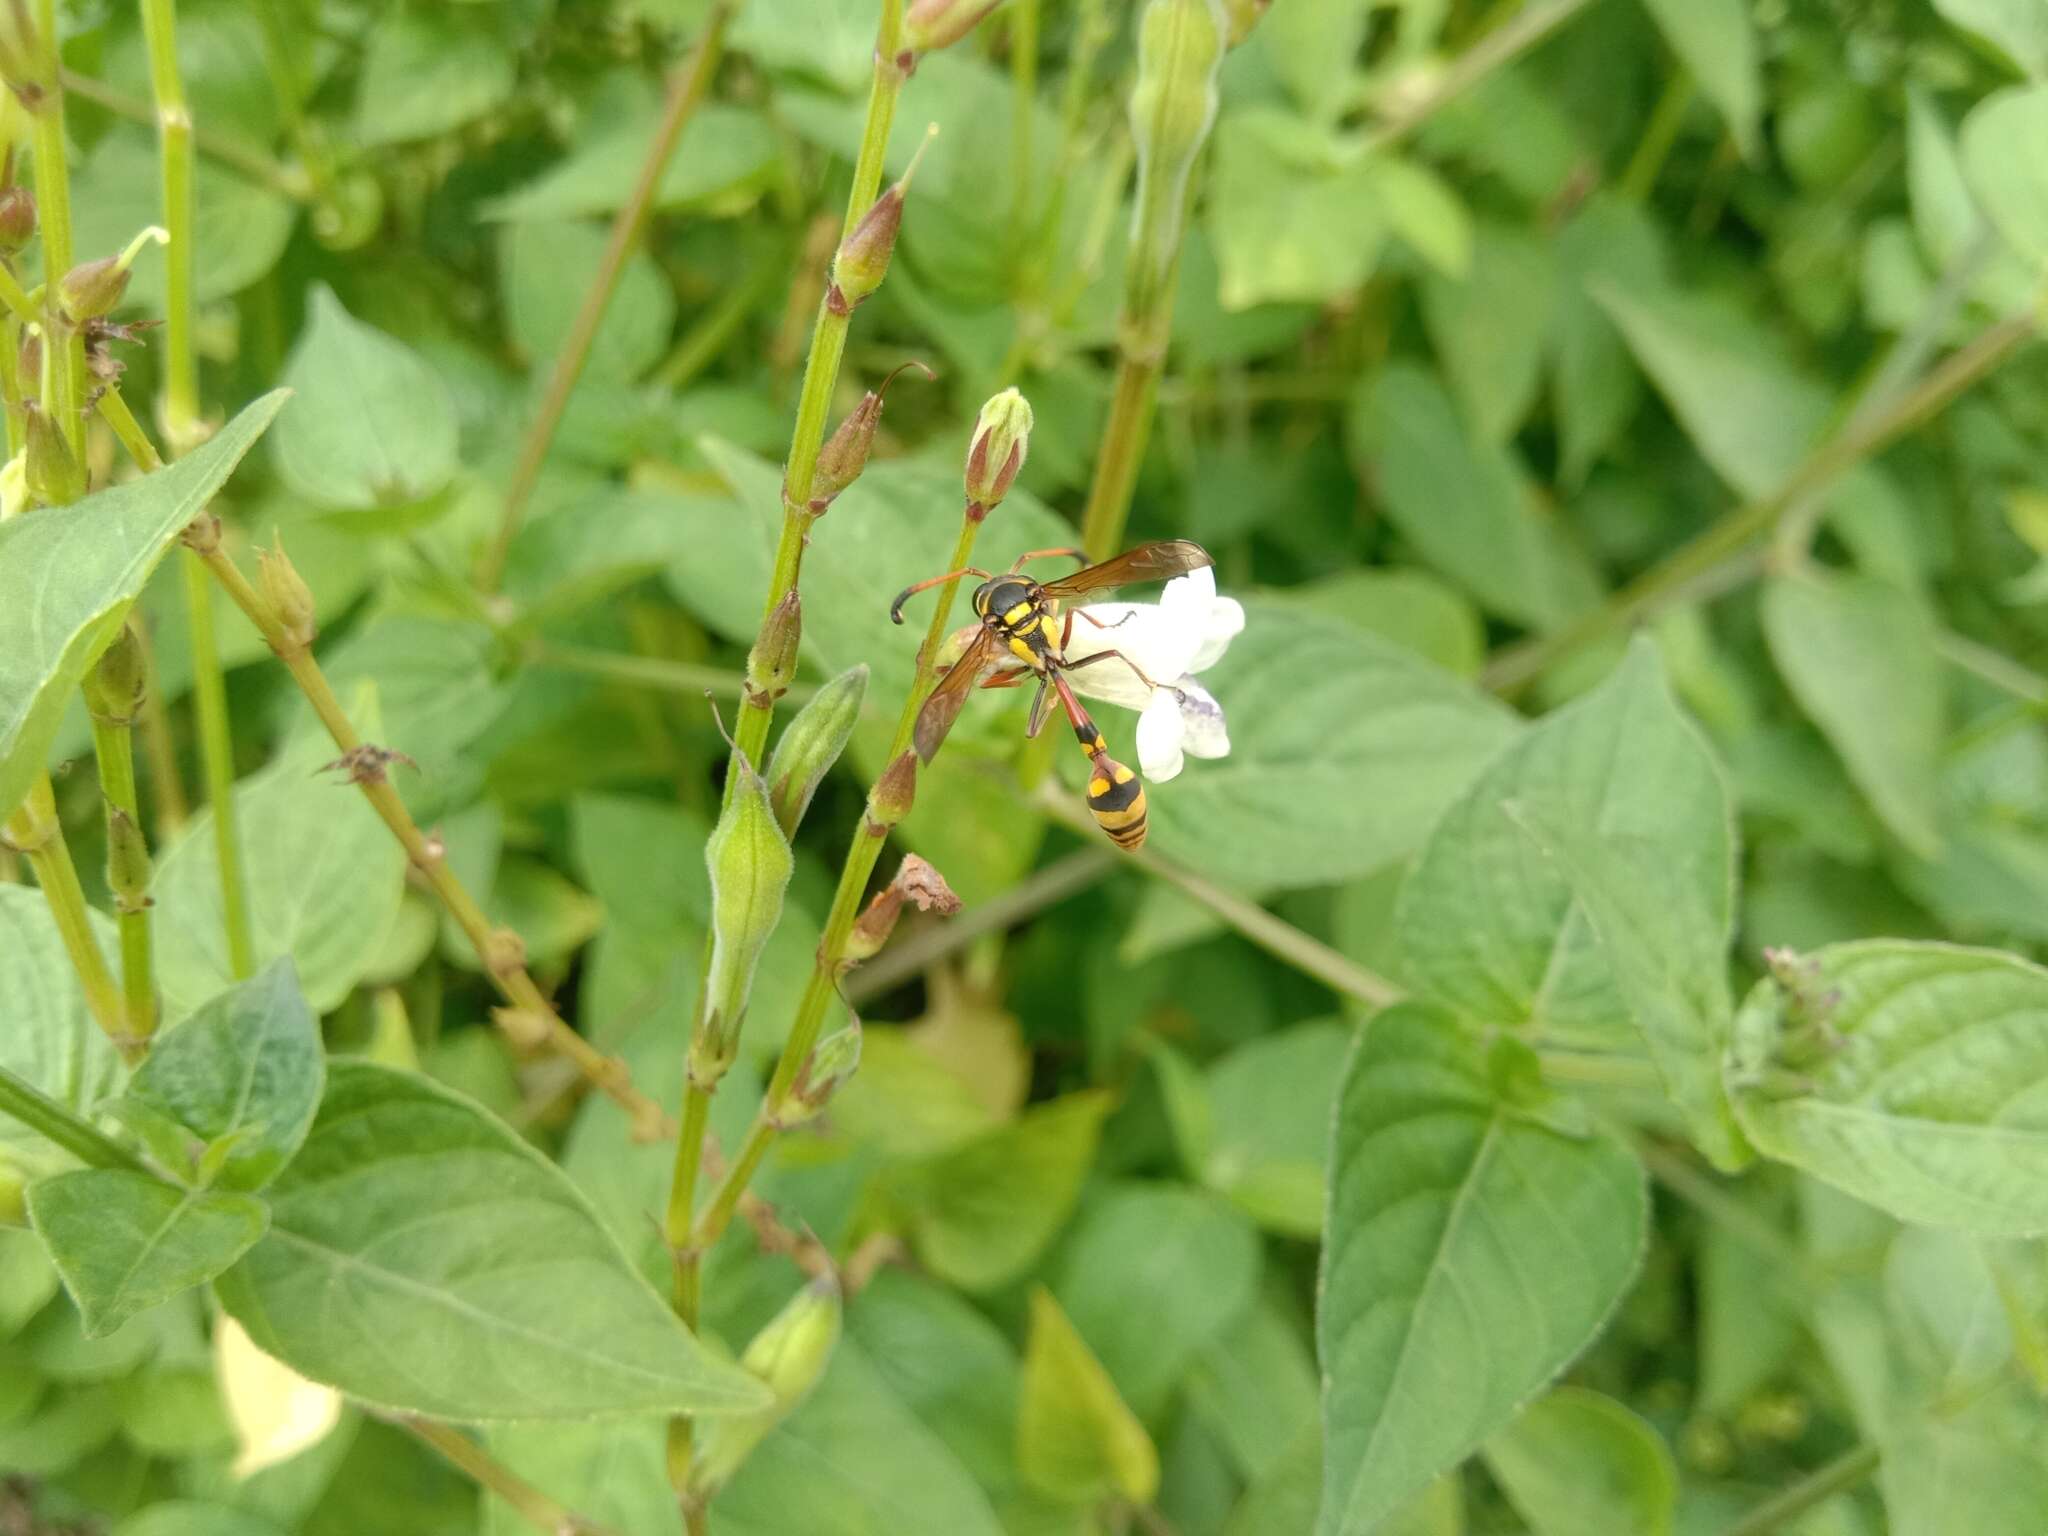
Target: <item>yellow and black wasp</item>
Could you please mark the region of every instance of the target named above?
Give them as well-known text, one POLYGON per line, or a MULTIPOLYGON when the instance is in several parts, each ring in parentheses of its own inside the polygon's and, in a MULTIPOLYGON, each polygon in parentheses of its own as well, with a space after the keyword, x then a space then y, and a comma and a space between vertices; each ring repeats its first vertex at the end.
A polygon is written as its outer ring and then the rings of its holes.
POLYGON ((971 566, 920 582, 902 591, 891 605, 891 620, 901 624, 903 604, 918 592, 968 574, 984 578, 971 597, 981 627, 923 706, 915 726, 914 745, 921 761, 930 762, 974 687, 1012 687, 1035 675, 1038 683, 1026 735, 1037 737, 1056 694, 1092 767, 1086 802, 1099 825, 1120 848, 1135 849, 1144 841, 1148 824, 1143 782, 1133 770, 1109 757, 1103 737, 1062 673, 1113 660, 1128 666, 1148 686, 1156 686, 1130 659, 1115 649, 1105 649, 1074 662, 1065 657, 1076 618, 1098 622, 1079 610, 1060 611, 1062 601, 1139 581, 1162 580, 1213 564, 1210 554, 1190 540, 1150 542, 1056 581, 1041 583, 1018 573, 1028 561, 1059 556, 1086 560, 1079 549, 1059 548, 1025 552, 1000 576, 971 566))

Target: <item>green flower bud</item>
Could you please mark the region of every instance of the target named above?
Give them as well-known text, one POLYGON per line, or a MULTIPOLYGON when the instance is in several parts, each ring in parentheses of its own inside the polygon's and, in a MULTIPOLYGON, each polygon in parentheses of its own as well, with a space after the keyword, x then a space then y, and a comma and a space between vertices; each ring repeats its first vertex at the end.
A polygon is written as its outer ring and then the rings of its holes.
POLYGON ((152 241, 168 244, 168 233, 160 227, 153 226, 140 233, 119 256, 103 258, 75 266, 60 279, 57 286, 57 299, 61 312, 74 324, 104 317, 119 304, 129 284, 132 263, 144 245, 152 241))
POLYGON ((824 514, 832 501, 863 472, 876 434, 886 392, 895 379, 908 368, 918 368, 929 380, 937 377, 926 364, 912 360, 892 371, 877 389, 868 391, 855 409, 846 416, 818 452, 807 508, 815 516, 824 514))
POLYGON ((26 423, 25 472, 28 491, 33 500, 44 506, 65 505, 85 495, 86 483, 83 467, 73 455, 57 425, 36 401, 23 404, 26 423))
POLYGON ((1165 277, 1180 246, 1180 227, 1186 212, 1188 180, 1214 119, 1219 99, 1217 80, 1228 34, 1221 0, 1151 0, 1140 22, 1138 72, 1129 108, 1139 167, 1125 303, 1132 315, 1150 317, 1158 306, 1165 277))
POLYGON ((1001 502, 1025 462, 1034 419, 1032 408, 1020 391, 1012 387, 991 398, 980 410, 966 463, 964 482, 971 515, 981 518, 1001 502))
POLYGON ((297 571, 286 552, 279 533, 274 532, 273 548, 258 551, 261 588, 288 642, 301 651, 310 645, 318 633, 315 601, 309 586, 297 571))
POLYGON ((794 858, 770 804, 766 784, 742 757, 735 766, 742 776, 705 847, 710 876, 713 952, 705 989, 707 1009, 690 1047, 689 1068, 692 1081, 706 1087, 716 1083, 734 1060, 752 979, 763 949, 779 921, 794 858))
POLYGON ((799 592, 793 587, 767 614, 748 657, 745 690, 748 703, 757 707, 767 707, 784 694, 796 675, 801 639, 801 602, 799 592))
POLYGON ((830 681, 810 700, 785 729, 768 764, 767 781, 770 801, 777 824, 786 837, 793 838, 819 783, 841 754, 859 717, 869 673, 865 664, 859 664, 830 681))
POLYGON ((884 835, 908 815, 914 802, 917 770, 917 754, 912 750, 899 755, 884 771, 871 790, 867 807, 868 831, 877 836, 884 835))
POLYGON ((23 248, 35 234, 37 223, 37 210, 33 195, 26 186, 14 185, 0 190, 0 255, 11 254, 23 248))
POLYGON ((132 721, 144 696, 146 685, 146 669, 141 637, 132 620, 121 631, 86 677, 83 689, 88 708, 95 717, 109 724, 126 724, 132 721))
POLYGON ((944 49, 959 41, 998 7, 1002 0, 912 0, 904 19, 904 37, 907 48, 918 54, 944 49))
POLYGON ((687 1497, 700 1506, 728 1482, 770 1431, 800 1405, 825 1374, 840 1334, 843 1306, 838 1280, 828 1271, 809 1282, 749 1343, 741 1357, 740 1365, 765 1383, 774 1395, 773 1405, 754 1414, 715 1416, 703 1422, 696 1454, 691 1461, 687 1497))
POLYGON ((933 124, 901 179, 884 192, 842 241, 835 255, 825 303, 833 314, 844 317, 879 288, 886 275, 900 229, 905 199, 916 170, 938 128, 933 124))
POLYGON ((122 809, 110 806, 107 813, 108 846, 106 871, 108 884, 117 910, 128 913, 144 910, 152 903, 148 894, 153 874, 152 862, 144 833, 138 824, 122 809))
POLYGON ((862 1033, 858 1018, 853 1018, 846 1027, 818 1042, 807 1056, 793 1081, 790 1098, 776 1114, 776 1124, 783 1129, 808 1122, 820 1113, 843 1084, 852 1078, 859 1066, 862 1047, 862 1033))

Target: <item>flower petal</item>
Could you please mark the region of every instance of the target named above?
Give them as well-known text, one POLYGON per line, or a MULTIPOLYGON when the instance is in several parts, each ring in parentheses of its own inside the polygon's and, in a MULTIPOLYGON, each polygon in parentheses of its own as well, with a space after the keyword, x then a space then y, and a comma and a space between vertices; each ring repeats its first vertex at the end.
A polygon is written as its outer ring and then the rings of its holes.
POLYGON ((1184 731, 1182 745, 1185 752, 1199 758, 1212 759, 1226 757, 1231 750, 1224 713, 1220 704, 1207 690, 1190 678, 1183 678, 1174 691, 1184 731))
POLYGON ((1185 727, 1180 704, 1172 691, 1161 689, 1140 715, 1136 735, 1140 771, 1146 778, 1156 782, 1165 782, 1177 776, 1185 765, 1182 746, 1185 727))
MULTIPOLYGON (((1186 621, 1190 616, 1184 609, 1170 610, 1162 603, 1115 602, 1085 605, 1077 610, 1064 653, 1071 662, 1114 649, 1157 684, 1184 675, 1202 635, 1186 621)), ((1087 671, 1120 671, 1129 676, 1132 668, 1109 660, 1087 671)))
POLYGON ((1204 671, 1222 657, 1232 641, 1245 627, 1245 615, 1241 604, 1236 599, 1221 597, 1213 601, 1200 631, 1198 643, 1188 668, 1190 674, 1204 671))

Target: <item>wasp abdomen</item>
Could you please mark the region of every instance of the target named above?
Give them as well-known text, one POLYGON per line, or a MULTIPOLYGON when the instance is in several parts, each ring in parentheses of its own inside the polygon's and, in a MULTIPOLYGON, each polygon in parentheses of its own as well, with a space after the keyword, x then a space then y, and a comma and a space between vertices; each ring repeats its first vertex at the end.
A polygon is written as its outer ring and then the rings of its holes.
POLYGON ((1133 770, 1099 752, 1094 758, 1093 771, 1087 787, 1087 803, 1090 811, 1104 831, 1121 849, 1134 850, 1143 843, 1147 830, 1147 807, 1143 782, 1133 770))

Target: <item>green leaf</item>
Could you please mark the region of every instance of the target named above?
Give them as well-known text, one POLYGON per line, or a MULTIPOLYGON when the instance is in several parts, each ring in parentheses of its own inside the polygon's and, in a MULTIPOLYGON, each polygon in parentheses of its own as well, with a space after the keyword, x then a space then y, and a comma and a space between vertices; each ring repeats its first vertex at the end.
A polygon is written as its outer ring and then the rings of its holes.
MULTIPOLYGON (((1154 844, 1175 859, 1234 885, 1273 888, 1330 883, 1366 874, 1412 851, 1436 816, 1515 734, 1516 717, 1476 689, 1345 621, 1266 601, 1249 601, 1245 630, 1201 680, 1228 713, 1232 755, 1217 761, 1191 761, 1181 777, 1148 793, 1154 844)), ((1134 729, 1120 710, 1104 709, 1098 717, 1114 744, 1134 729)))
POLYGON ((1753 500, 1768 495, 1788 479, 1817 439, 1832 410, 1828 391, 1787 358, 1781 340, 1726 297, 1626 289, 1598 280, 1590 285, 1593 296, 1619 327, 1627 343, 1703 457, 1741 496, 1753 500))
POLYGON ((1734 842, 1726 794, 1711 753, 1668 690, 1654 645, 1638 640, 1614 674, 1591 694, 1546 718, 1492 764, 1434 827, 1401 891, 1396 920, 1403 976, 1419 994, 1485 1024, 1531 1024, 1553 1041, 1608 1049, 1634 1038, 1633 1012, 1563 870, 1549 861, 1508 814, 1510 803, 1542 805, 1611 844, 1636 850, 1642 861, 1661 868, 1703 928, 1702 941, 1725 947, 1732 923, 1734 842))
POLYGON ((418 355, 400 341, 353 318, 324 283, 311 290, 308 320, 287 362, 284 381, 303 397, 272 440, 272 460, 286 488, 315 505, 329 510, 364 511, 422 501, 448 484, 457 467, 457 422, 447 385, 418 355))
MULTIPOLYGON (((0 1020, 0 1064, 64 1107, 88 1117, 103 1100, 119 1090, 127 1070, 90 1011, 43 894, 32 886, 0 883, 0 1020)), ((10 1166, 29 1176, 71 1167, 75 1160, 8 1116, 0 1115, 0 1172, 10 1166)), ((95 912, 90 922, 103 954, 116 954, 113 923, 95 912)))
POLYGON ((1251 1307, 1256 1295, 1260 1263, 1259 1236, 1245 1219, 1213 1196, 1171 1185, 1121 1181, 1091 1192, 1060 1255, 1051 1283, 1062 1310, 1115 1382, 1118 1393, 1140 1416, 1155 1416, 1200 1352, 1251 1307))
POLYGON ((746 53, 768 68, 818 76, 849 92, 865 85, 872 72, 876 17, 865 0, 752 0, 732 19, 728 42, 733 51, 746 53))
POLYGON ((1764 101, 1760 52, 1748 5, 1742 0, 1644 0, 1671 47, 1724 118, 1745 158, 1753 158, 1759 147, 1759 121, 1764 101))
POLYGON ((154 1503, 126 1518, 113 1528, 113 1536, 284 1536, 282 1528, 261 1516, 229 1505, 174 1500, 154 1503))
POLYGON ((1677 1472, 1670 1452, 1651 1425, 1616 1400, 1581 1388, 1561 1387, 1535 1403, 1486 1443, 1484 1459, 1535 1536, 1575 1536, 1594 1531, 1627 1531, 1633 1536, 1670 1536, 1677 1493, 1677 1472))
MULTIPOLYGON (((708 206, 715 211, 743 207, 768 183, 780 159, 774 129, 760 110, 713 101, 700 107, 691 119, 683 152, 673 156, 656 190, 652 206, 656 211, 708 206)), ((659 109, 652 103, 588 137, 565 159, 517 189, 482 206, 485 218, 513 220, 565 219, 610 214, 626 203, 654 132, 659 109)))
MULTIPOLYGON (((1980 206, 2009 245, 2037 271, 2048 261, 2048 175, 2032 152, 2048 129, 2048 85, 2035 85, 2004 90, 1980 102, 1964 121, 1959 139, 1963 173, 1980 206)), ((2043 28, 2043 42, 2048 42, 2048 28, 2037 15, 2036 25, 2043 28)))
MULTIPOLYGON (((1302 1438, 1317 1439, 1319 1384, 1306 1330, 1298 1324, 1292 1299, 1282 1302, 1269 1282, 1266 1298, 1237 1320, 1203 1352, 1186 1381, 1189 1402, 1215 1430, 1247 1479, 1255 1483, 1284 1462, 1302 1438)), ((1319 1461, 1308 1492, 1309 1514, 1294 1528, 1305 1529, 1312 1521, 1313 1503, 1320 1470, 1319 1461)))
POLYGON ((767 1405, 766 1389, 698 1344, 646 1284, 564 1174, 473 1103, 426 1081, 358 1060, 333 1063, 320 1113, 302 1150, 268 1191, 273 1217, 271 1234, 216 1284, 223 1302, 259 1346, 307 1376, 379 1406, 468 1421, 681 1411, 752 1411, 767 1405))
POLYGON ((1593 294, 1602 282, 1629 294, 1663 286, 1664 257, 1658 227, 1640 207, 1614 195, 1595 195, 1558 233, 1554 247, 1560 287, 1551 344, 1554 403, 1560 440, 1559 481, 1568 486, 1581 485, 1594 463, 1621 439, 1642 400, 1642 381, 1619 330, 1593 294))
POLYGON ((1342 1066, 1351 1046, 1350 1030, 1334 1021, 1301 1024, 1242 1045, 1213 1064, 1206 1075, 1210 1121, 1207 1151, 1198 1170, 1204 1183, 1228 1197, 1273 1231, 1310 1240, 1320 1237, 1326 1197, 1324 1166, 1328 1151, 1328 1132, 1342 1066))
POLYGON ((1216 126, 1207 226, 1220 272, 1219 298, 1225 310, 1242 310, 1262 303, 1329 300, 1359 287, 1373 271, 1389 229, 1376 184, 1376 166, 1367 154, 1339 142, 1325 130, 1288 113, 1262 106, 1225 113, 1216 126))
POLYGON ((1524 471, 1507 446, 1474 437, 1440 383, 1419 366, 1403 362, 1392 364, 1354 398, 1348 434, 1354 460, 1371 468, 1372 482, 1390 520, 1422 556, 1492 612, 1532 628, 1552 628, 1592 602, 1597 595, 1596 581, 1586 562, 1534 503, 1524 471))
POLYGON ((175 539, 222 486, 289 397, 276 390, 250 405, 200 449, 161 472, 102 490, 68 506, 53 507, 0 524, 0 808, 12 812, 39 773, 78 685, 97 657, 114 638, 151 573, 175 539))
POLYGON ((722 1536, 936 1536, 998 1536, 1001 1530, 984 1494, 941 1442, 905 1406, 853 1339, 841 1339, 824 1379, 803 1405, 752 1454, 735 1480, 717 1497, 714 1525, 722 1536))
POLYGON ((1479 226, 1469 271, 1456 278, 1431 274, 1422 283, 1422 308, 1430 337, 1470 422, 1483 442, 1498 443, 1508 441, 1534 403, 1557 284, 1548 244, 1511 225, 1490 223, 1479 226))
MULTIPOLYGON (((609 236, 599 225, 580 221, 520 221, 501 229, 498 242, 502 300, 513 340, 531 362, 543 366, 556 356, 570 332, 584 296, 603 259, 609 236)), ((665 354, 676 308, 673 292, 651 256, 638 249, 625 262, 590 346, 584 370, 591 377, 631 380, 665 354)))
POLYGON ((1997 45, 2026 73, 2037 78, 2048 76, 2048 14, 2033 0, 1934 0, 1934 9, 1954 25, 1969 30, 1997 45))
POLYGON ((60 1283, 44 1247, 31 1233, 15 1227, 0 1227, 0 1342, 14 1337, 55 1294, 60 1283))
POLYGON ((1092 1162, 1101 1125, 1111 1106, 1106 1093, 1073 1093, 1028 1111, 1016 1120, 891 1176, 890 1191, 906 1211, 911 1242, 921 1262, 945 1280, 969 1290, 988 1290, 1015 1276, 1040 1253, 1069 1214, 1092 1162))
POLYGON ((133 1317, 223 1272, 264 1234, 268 1216, 262 1202, 252 1196, 180 1189, 148 1175, 124 1169, 79 1169, 37 1182, 28 1192, 29 1212, 79 1310, 86 1338, 102 1338, 133 1317))
MULTIPOLYGON (((667 1474, 667 1421, 657 1418, 587 1423, 542 1422, 497 1424, 489 1428, 486 1441, 489 1452, 523 1478, 589 1522, 635 1536, 683 1536, 683 1516, 667 1474)), ((501 1497, 486 1494, 483 1536, 528 1536, 533 1527, 501 1497)))
POLYGON ((1054 1499, 1090 1504, 1114 1495, 1141 1505, 1150 1503, 1159 1487, 1159 1456, 1140 1421, 1118 1394, 1115 1383, 1050 1293, 1041 1287, 1031 1293, 1029 1331, 1024 1355, 1018 1434, 1018 1461, 1026 1483, 1054 1499))
MULTIPOLYGON (((338 773, 320 771, 332 747, 309 742, 235 787, 236 806, 256 963, 291 958, 307 1005, 318 1014, 340 1004, 374 959, 395 918, 404 886, 404 851, 358 791, 338 773)), ((159 979, 170 1016, 181 1016, 230 987, 236 978, 227 953, 217 850, 210 811, 191 819, 159 861, 152 890, 157 906, 159 979)), ((354 718, 369 740, 377 740, 381 722, 375 713, 357 709, 354 718)))
POLYGON ((1757 984, 1736 1015, 1727 1082, 1743 1127, 1758 1148, 1909 1222, 2011 1236, 2048 1232, 2048 1044, 2048 972, 2004 953, 1896 940, 1835 945, 1812 954, 1794 992, 1770 978, 1757 984))
POLYGON ((365 45, 355 113, 355 137, 366 146, 383 145, 444 134, 489 112, 511 97, 517 72, 514 55, 493 24, 473 22, 444 12, 403 10, 386 14, 371 27, 365 45))
POLYGON ((307 1007, 290 960, 277 960, 253 977, 210 1000, 189 1018, 163 1035, 129 1082, 128 1096, 167 1116, 208 1145, 233 1139, 219 1170, 217 1181, 232 1189, 257 1190, 270 1181, 299 1148, 313 1120, 324 1082, 325 1064, 318 1024, 307 1007))
POLYGON ((1716 1069, 1729 1034, 1731 1007, 1726 978, 1727 929, 1717 914, 1698 906, 1697 892, 1660 861, 1662 850, 1639 844, 1611 844, 1583 832, 1571 815, 1541 803, 1510 803, 1504 808, 1561 867, 1598 939, 1620 995, 1647 1041, 1667 1091, 1689 1123, 1695 1141, 1717 1166, 1736 1169, 1748 1158, 1716 1069))
POLYGON ((1795 698, 1823 732, 1884 824, 1914 853, 1930 859, 1941 851, 1939 763, 1945 731, 1944 675, 1931 616, 1911 595, 1876 578, 1847 574, 1817 573, 1768 581, 1763 596, 1763 624, 1773 658, 1795 698))
POLYGON ((1482 1049, 1439 1012, 1403 1004, 1367 1024, 1344 1081, 1337 1115, 1317 1329, 1324 1383, 1325 1468, 1318 1536, 1360 1536, 1499 1428, 1601 1331, 1637 1267, 1648 1219, 1641 1171, 1625 1148, 1604 1133, 1573 1138, 1546 1127, 1498 1096, 1482 1049))

